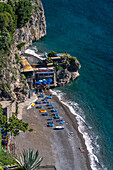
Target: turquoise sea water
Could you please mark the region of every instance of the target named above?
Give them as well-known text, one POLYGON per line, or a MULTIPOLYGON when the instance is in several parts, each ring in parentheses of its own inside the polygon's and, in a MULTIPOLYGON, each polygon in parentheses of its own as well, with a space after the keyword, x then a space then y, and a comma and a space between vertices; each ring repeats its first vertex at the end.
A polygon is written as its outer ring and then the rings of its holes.
POLYGON ((113 170, 113 1, 111 0, 47 0, 42 0, 45 11, 47 26, 47 36, 39 41, 33 44, 33 48, 36 46, 39 51, 44 51, 48 52, 52 50, 59 52, 66 52, 66 51, 72 55, 77 57, 80 62, 82 66, 79 71, 80 77, 65 87, 57 88, 59 90, 63 93, 65 93, 65 100, 68 100, 77 103, 80 109, 80 114, 84 119, 88 127, 88 132, 92 141, 92 145, 94 148, 94 152, 97 157, 102 168, 103 169, 113 170))

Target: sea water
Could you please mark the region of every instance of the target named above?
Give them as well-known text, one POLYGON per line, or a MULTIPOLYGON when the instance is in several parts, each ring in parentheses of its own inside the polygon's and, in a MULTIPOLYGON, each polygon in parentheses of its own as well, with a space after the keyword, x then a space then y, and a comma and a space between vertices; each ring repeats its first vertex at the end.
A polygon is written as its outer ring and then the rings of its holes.
POLYGON ((82 67, 79 71, 80 77, 64 87, 56 88, 54 92, 58 95, 63 102, 69 106, 72 113, 76 115, 77 121, 78 119, 79 131, 83 134, 89 153, 92 170, 93 169, 113 170, 113 1, 111 0, 42 0, 45 11, 46 20, 47 26, 47 36, 44 38, 33 44, 32 48, 38 49, 40 51, 44 52, 48 52, 53 50, 57 52, 69 52, 72 56, 76 56, 80 62, 82 67))

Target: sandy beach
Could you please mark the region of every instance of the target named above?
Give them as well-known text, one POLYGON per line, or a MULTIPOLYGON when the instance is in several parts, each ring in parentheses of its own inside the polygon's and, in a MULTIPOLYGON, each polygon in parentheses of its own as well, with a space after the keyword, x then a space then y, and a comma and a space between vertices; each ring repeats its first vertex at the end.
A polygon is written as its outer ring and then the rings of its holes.
MULTIPOLYGON (((86 149, 84 140, 82 136, 78 131, 77 124, 75 117, 66 106, 61 103, 57 97, 53 95, 51 100, 50 98, 49 100, 58 111, 59 115, 64 118, 65 123, 63 124, 64 128, 63 130, 56 130, 55 131, 53 127, 47 127, 47 118, 51 117, 51 109, 46 105, 48 104, 42 104, 43 108, 47 110, 50 116, 42 116, 42 115, 37 108, 37 104, 33 107, 29 109, 27 109, 28 105, 28 102, 26 102, 22 105, 23 104, 20 104, 22 112, 21 116, 24 121, 29 123, 29 128, 33 128, 35 130, 32 132, 27 131, 26 133, 20 132, 20 135, 15 138, 14 141, 16 144, 16 153, 19 153, 23 151, 23 149, 27 149, 30 148, 35 150, 35 152, 38 148, 40 158, 41 157, 43 157, 43 161, 42 161, 41 165, 55 165, 57 169, 58 170, 87 170, 91 169, 90 166, 89 161, 88 154, 86 149), (84 147, 85 152, 83 154, 79 149, 80 147, 84 147), (23 110, 22 108, 23 105, 23 110)), ((55 125, 59 125, 59 123, 54 120, 55 125)), ((32 99, 31 97, 30 101, 34 100, 36 96, 32 99)), ((39 98, 40 101, 43 98, 39 98)))

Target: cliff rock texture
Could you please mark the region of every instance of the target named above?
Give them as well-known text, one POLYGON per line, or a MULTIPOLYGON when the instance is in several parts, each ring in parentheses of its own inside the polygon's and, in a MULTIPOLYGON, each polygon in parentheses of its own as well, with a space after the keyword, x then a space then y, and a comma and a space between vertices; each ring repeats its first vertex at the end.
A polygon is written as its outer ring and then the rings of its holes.
POLYGON ((31 1, 33 6, 33 8, 32 15, 30 21, 25 25, 27 26, 18 29, 17 28, 14 36, 14 39, 15 43, 20 44, 18 43, 24 42, 26 43, 24 49, 28 48, 29 46, 30 45, 31 45, 33 41, 37 41, 38 40, 46 35, 46 23, 44 14, 44 10, 42 4, 40 0, 36 0, 38 1, 31 1))
MULTIPOLYGON (((18 100, 21 101, 25 100, 27 93, 28 95, 29 90, 28 85, 26 79, 24 75, 20 73, 21 64, 20 57, 23 49, 24 50, 27 48, 33 43, 31 42, 38 40, 46 35, 46 24, 45 20, 44 11, 42 4, 40 0, 33 0, 31 1, 33 6, 32 15, 30 20, 24 27, 17 29, 16 30, 14 36, 14 43, 11 47, 10 49, 10 53, 9 53, 4 56, 0 56, 0 91, 1 97, 5 95, 5 96, 10 97, 14 100, 18 100), (25 44, 25 46, 21 48, 21 50, 18 50, 17 45, 23 42, 24 42, 25 44)), ((7 0, 4 1, 7 2, 7 0)))

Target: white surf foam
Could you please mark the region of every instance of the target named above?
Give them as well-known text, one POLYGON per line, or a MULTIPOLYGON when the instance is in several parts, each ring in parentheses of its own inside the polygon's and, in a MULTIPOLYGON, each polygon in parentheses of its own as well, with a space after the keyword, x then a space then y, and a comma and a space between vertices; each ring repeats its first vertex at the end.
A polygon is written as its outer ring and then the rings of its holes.
POLYGON ((43 56, 36 53, 35 52, 34 50, 28 49, 24 52, 27 54, 33 55, 34 56, 41 60, 45 60, 47 58, 43 58, 40 56, 43 56))
MULTIPOLYGON (((92 144, 92 138, 89 134, 88 131, 90 131, 92 127, 88 127, 88 126, 85 120, 85 116, 81 116, 81 115, 83 112, 81 108, 78 107, 80 106, 76 103, 72 101, 64 101, 63 98, 64 94, 59 90, 51 90, 51 93, 57 96, 61 102, 69 108, 72 113, 73 114, 75 115, 78 125, 78 129, 81 134, 82 134, 84 139, 85 139, 85 144, 87 148, 90 161, 90 163, 92 170, 101 170, 104 168, 101 168, 99 161, 95 153, 94 152, 94 146, 92 144)), ((99 145, 96 145, 96 147, 99 147, 99 145)), ((103 169, 105 170, 105 168, 103 169)))

